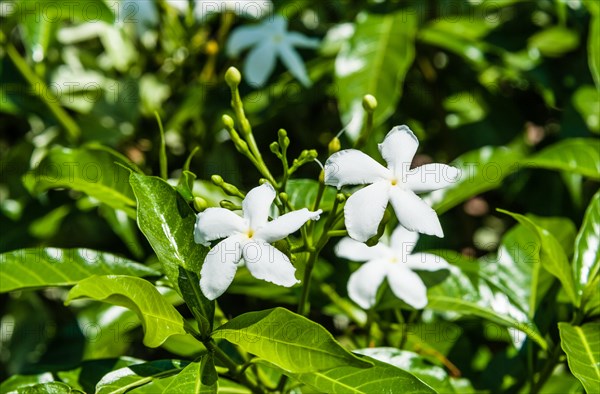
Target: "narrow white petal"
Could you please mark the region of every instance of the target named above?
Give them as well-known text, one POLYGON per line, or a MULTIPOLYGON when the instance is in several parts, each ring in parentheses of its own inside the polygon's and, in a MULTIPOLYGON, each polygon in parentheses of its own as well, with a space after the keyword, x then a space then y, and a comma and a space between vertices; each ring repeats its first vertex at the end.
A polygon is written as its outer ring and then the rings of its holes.
POLYGON ((244 76, 248 84, 254 87, 260 87, 264 86, 267 80, 274 70, 276 62, 276 54, 275 47, 269 39, 266 40, 259 44, 253 49, 251 50, 246 59, 244 65, 244 76))
POLYGON ((301 82, 304 87, 310 87, 312 83, 308 75, 303 61, 301 57, 291 45, 287 45, 285 42, 277 46, 280 57, 283 63, 293 76, 301 82))
POLYGON ((267 281, 281 286, 290 287, 299 282, 295 277, 296 268, 291 263, 288 257, 283 253, 263 240, 259 239, 252 239, 244 245, 242 252, 244 260, 249 271, 255 278, 267 281))
POLYGON ((418 140, 412 131, 405 125, 394 127, 386 136, 383 142, 378 145, 381 154, 387 163, 389 169, 393 172, 395 176, 400 177, 403 171, 405 172, 409 170, 414 156, 417 150, 419 144, 418 140))
POLYGON ((241 26, 235 29, 231 35, 230 35, 226 45, 226 52, 229 57, 236 57, 244 50, 259 43, 264 40, 269 34, 267 29, 265 29, 264 25, 252 25, 248 26, 241 26))
POLYGON ((288 23, 287 19, 282 15, 277 14, 269 18, 264 20, 263 24, 268 31, 270 31, 270 36, 277 35, 282 35, 287 34, 287 29, 288 23))
POLYGON ((345 236, 335 247, 335 254, 339 257, 354 261, 358 261, 360 262, 391 257, 393 253, 388 247, 381 242, 371 247, 370 247, 363 243, 345 236))
POLYGON ((300 33, 296 32, 288 32, 286 35, 285 40, 293 46, 307 48, 317 48, 320 43, 318 39, 306 37, 306 36, 300 33))
POLYGON ((390 243, 393 250, 404 255, 409 255, 412 251, 416 245, 419 238, 419 233, 417 232, 411 231, 400 225, 395 228, 392 234, 390 243))
POLYGON ((274 200, 276 195, 273 187, 268 183, 264 184, 254 188, 248 192, 242 203, 243 213, 244 219, 248 220, 251 229, 256 230, 267 224, 270 207, 274 200))
POLYGON ((255 232, 254 237, 265 241, 271 243, 284 238, 296 231, 309 220, 318 220, 323 210, 312 212, 305 208, 303 209, 287 213, 266 224, 255 232))
POLYGON ((365 242, 377 233, 377 230, 389 201, 389 191, 391 186, 388 181, 380 181, 366 187, 356 192, 349 197, 344 208, 345 223, 349 236, 358 241, 365 242))
POLYGON ((362 152, 354 149, 348 149, 337 152, 328 158, 325 164, 325 183, 339 188, 344 185, 349 185, 368 184, 387 179, 391 179, 392 173, 387 169, 369 156, 362 152))
POLYGON ((406 173, 403 180, 407 188, 417 193, 423 193, 445 188, 458 180, 460 176, 460 170, 454 167, 438 163, 431 163, 413 169, 406 173))
POLYGON ((449 265, 447 261, 441 257, 433 254, 427 253, 416 253, 407 257, 407 267, 414 270, 435 271, 449 268, 449 265))
POLYGON ((241 232, 245 230, 245 220, 233 212, 223 208, 209 208, 198 214, 194 230, 194 238, 195 242, 206 246, 210 245, 210 241, 227 237, 237 232, 241 232))
POLYGON ((243 242, 245 237, 241 235, 236 235, 225 239, 212 248, 207 255, 202 266, 200 274, 200 287, 203 293, 208 299, 213 300, 225 292, 233 280, 237 269, 237 264, 240 260, 242 255, 243 242))
POLYGON ((394 294, 409 305, 417 309, 423 309, 427 304, 427 290, 423 282, 420 277, 409 269, 398 265, 394 267, 389 268, 387 278, 391 289, 394 294))
POLYGON ((390 193, 390 201, 393 207, 397 217, 401 225, 409 230, 430 235, 435 235, 441 238, 444 236, 438 217, 435 211, 430 207, 420 198, 410 190, 405 190, 398 187, 392 187, 390 193))
POLYGON ((350 276, 347 288, 349 297, 357 304, 364 309, 368 309, 375 305, 377 292, 380 286, 387 274, 387 268, 390 263, 385 260, 373 260, 364 264, 350 276))

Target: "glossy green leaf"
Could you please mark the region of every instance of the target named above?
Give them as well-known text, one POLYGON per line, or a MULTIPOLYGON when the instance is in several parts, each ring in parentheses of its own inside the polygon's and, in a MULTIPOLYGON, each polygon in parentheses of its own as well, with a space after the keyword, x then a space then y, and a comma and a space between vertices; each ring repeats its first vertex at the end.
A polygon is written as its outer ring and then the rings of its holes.
POLYGON ((86 147, 75 149, 59 147, 53 148, 34 170, 25 175, 23 181, 28 190, 35 195, 51 189, 64 188, 82 192, 116 209, 120 209, 127 213, 130 217, 135 218, 135 201, 128 181, 129 171, 115 163, 119 163, 127 167, 128 163, 120 157, 102 148, 90 145, 86 147))
POLYGON ((142 277, 147 276, 159 276, 160 272, 122 257, 107 253, 86 249, 31 248, 22 249, 0 254, 0 292, 5 292, 27 288, 55 286, 69 286, 93 275, 126 275, 142 277))
POLYGON ((546 148, 537 154, 522 161, 522 164, 531 167, 570 171, 596 180, 600 180, 600 151, 598 148, 599 140, 591 138, 570 138, 554 144, 546 148))
POLYGON ((184 361, 174 360, 159 360, 140 364, 131 365, 127 367, 115 370, 105 375, 96 385, 96 394, 121 394, 140 386, 147 385, 155 380, 174 375, 181 371, 188 363, 184 361))
POLYGON ((29 375, 14 375, 3 381, 0 385, 0 394, 5 394, 9 392, 14 392, 16 389, 28 386, 33 386, 33 385, 51 382, 55 380, 53 376, 50 372, 46 372, 41 374, 29 375))
POLYGON ((453 29, 451 21, 444 22, 444 17, 437 21, 433 21, 420 29, 417 38, 421 42, 438 47, 462 57, 464 61, 469 63, 476 69, 483 69, 487 64, 485 57, 484 47, 480 40, 474 40, 464 36, 462 32, 453 29))
POLYGON ((69 293, 66 304, 78 298, 89 298, 125 307, 134 311, 142 322, 144 329, 144 344, 149 347, 159 347, 170 335, 186 334, 184 327, 184 319, 171 304, 167 302, 154 286, 148 281, 138 278, 126 276, 107 275, 109 276, 94 276, 79 282, 69 293))
POLYGON ((353 352, 367 356, 385 363, 390 364, 410 373, 420 379, 432 388, 439 393, 455 393, 449 376, 443 368, 431 364, 423 357, 413 352, 398 349, 389 347, 375 347, 356 350, 353 352))
POLYGON ((595 82, 596 89, 600 90, 600 4, 594 0, 586 0, 584 3, 588 9, 591 15, 591 16, 587 47, 588 53, 588 63, 592 77, 595 82))
POLYGON ((73 388, 80 390, 87 393, 91 393, 95 392, 96 384, 108 373, 114 370, 124 368, 130 365, 139 364, 145 361, 129 357, 120 357, 118 358, 109 358, 85 360, 76 369, 65 371, 60 371, 56 373, 60 380, 73 388))
POLYGON ((362 393, 393 393, 400 392, 405 394, 428 393, 436 393, 433 389, 408 372, 386 363, 364 356, 360 358, 365 362, 370 362, 374 365, 369 368, 359 368, 349 365, 343 365, 326 370, 302 373, 294 373, 289 375, 319 392, 326 393, 351 393, 355 394, 362 393))
POLYGON ((586 211, 584 220, 577 236, 575 243, 575 249, 573 259, 573 266, 576 289, 579 297, 582 296, 585 288, 591 285, 591 280, 598 276, 600 269, 600 190, 593 197, 586 211))
POLYGON ((527 228, 538 237, 541 243, 541 248, 539 253, 541 262, 543 267, 560 281, 567 295, 576 307, 580 305, 580 298, 576 293, 576 289, 572 269, 570 265, 564 249, 554 235, 546 229, 541 227, 531 219, 525 216, 504 210, 498 209, 498 211, 506 214, 512 217, 527 228))
POLYGON ((70 386, 64 383, 54 381, 56 382, 51 382, 38 384, 19 388, 16 390, 16 394, 67 394, 82 393, 81 391, 72 389, 70 386))
POLYGON ((528 41, 528 47, 531 49, 538 49, 544 56, 551 57, 559 57, 575 49, 579 46, 579 37, 578 33, 574 31, 561 26, 553 26, 537 33, 530 37, 528 41))
POLYGON ((588 323, 581 326, 575 326, 561 322, 559 325, 559 329, 561 341, 561 346, 567 355, 568 363, 572 373, 579 379, 588 393, 592 393, 596 392, 600 386, 600 323, 596 322, 592 323, 588 323))
POLYGON ((600 133, 600 89, 594 86, 589 85, 585 85, 578 88, 572 97, 572 102, 591 132, 600 133))
POLYGON ((582 296, 582 305, 585 316, 589 317, 600 316, 600 291, 597 290, 600 288, 600 275, 597 275, 584 289, 582 296))
POLYGON ((189 171, 184 170, 181 175, 176 188, 181 195, 185 201, 189 203, 193 201, 194 197, 193 192, 194 186, 194 182, 196 178, 195 174, 189 171))
POLYGON ((239 346, 246 351, 264 359, 286 371, 293 372, 308 372, 322 370, 343 365, 353 366, 359 368, 369 368, 370 364, 360 359, 343 348, 326 329, 302 316, 283 308, 276 308, 257 312, 250 312, 236 317, 214 331, 213 336, 217 338, 222 338, 239 346))
POLYGON ((432 192, 426 198, 439 215, 453 207, 478 194, 500 187, 504 178, 519 169, 518 162, 523 156, 522 151, 516 148, 488 146, 465 153, 450 163, 461 170, 461 175, 457 182, 446 188, 432 192))
POLYGON ((131 173, 130 182, 138 202, 138 226, 144 234, 158 257, 168 278, 179 291, 189 308, 201 325, 202 334, 208 335, 211 331, 214 312, 214 301, 210 301, 202 294, 199 284, 199 272, 205 257, 208 252, 208 248, 195 243, 193 233, 196 219, 196 215, 179 193, 165 181, 160 178, 131 173))
POLYGON ((164 393, 187 393, 191 394, 212 393, 217 393, 218 385, 218 376, 214 364, 212 355, 207 353, 197 360, 186 366, 175 378, 171 380, 168 386, 164 389, 164 393))
MULTIPOLYGON (((313 210, 315 200, 317 196, 319 187, 319 182, 311 179, 294 179, 287 182, 286 191, 291 205, 297 210, 304 208, 311 210, 313 210)), ((336 196, 336 190, 332 187, 326 187, 323 194, 319 208, 325 211, 331 210, 336 196)))
POLYGON ((393 13, 379 14, 360 13, 358 16, 354 35, 338 54, 335 64, 335 84, 337 92, 339 110, 343 124, 349 124, 348 132, 352 138, 357 138, 362 125, 364 114, 362 98, 366 93, 376 97, 378 106, 374 114, 374 125, 382 124, 395 110, 401 95, 405 76, 414 59, 415 53, 414 41, 417 25, 417 12, 410 9, 404 9, 393 13))

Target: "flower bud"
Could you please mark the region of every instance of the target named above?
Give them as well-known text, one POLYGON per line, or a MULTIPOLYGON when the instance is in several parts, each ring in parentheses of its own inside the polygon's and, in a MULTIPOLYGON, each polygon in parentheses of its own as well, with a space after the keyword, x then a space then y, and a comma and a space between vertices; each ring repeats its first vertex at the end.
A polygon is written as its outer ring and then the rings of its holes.
POLYGON ((221 200, 219 204, 221 207, 226 209, 233 210, 237 210, 241 208, 235 204, 231 201, 227 200, 221 200))
POLYGON ((340 141, 338 137, 334 137, 330 142, 328 146, 328 151, 329 155, 333 155, 332 154, 337 152, 341 149, 341 145, 340 141))
POLYGON ((225 113, 222 117, 222 121, 225 127, 229 130, 234 128, 234 121, 232 117, 226 114, 225 113))
POLYGON ((208 205, 207 201, 200 197, 194 197, 193 202, 194 209, 199 212, 203 211, 204 210, 208 207, 208 205))
POLYGON ((321 170, 319 176, 319 183, 323 184, 325 181, 325 175, 324 170, 321 170))
POLYGON ((279 139, 281 139, 287 136, 287 133, 285 129, 279 129, 278 131, 278 135, 279 139))
POLYGON ((284 192, 280 192, 282 193, 279 193, 279 197, 282 202, 285 203, 288 201, 288 194, 284 192))
POLYGON ((212 175, 211 177, 211 181, 217 186, 222 186, 224 183, 224 181, 222 177, 218 175, 212 175))
POLYGON ((280 147, 278 142, 272 142, 269 147, 270 147, 271 152, 275 154, 275 155, 279 157, 280 156, 280 152, 279 147, 280 147))
POLYGON ((219 45, 218 45, 217 41, 213 40, 209 40, 206 44, 205 49, 205 53, 209 55, 214 55, 218 53, 219 49, 219 45))
POLYGON ((346 200, 346 196, 342 193, 338 193, 336 194, 336 198, 339 204, 340 203, 341 203, 345 201, 346 200))
POLYGON ((373 95, 368 94, 363 97, 362 104, 363 108, 368 112, 373 112, 376 108, 378 104, 376 99, 373 95))
POLYGON ((231 67, 226 71, 225 76, 225 80, 228 85, 231 89, 234 89, 238 87, 241 82, 242 78, 241 74, 238 69, 234 67, 231 67))

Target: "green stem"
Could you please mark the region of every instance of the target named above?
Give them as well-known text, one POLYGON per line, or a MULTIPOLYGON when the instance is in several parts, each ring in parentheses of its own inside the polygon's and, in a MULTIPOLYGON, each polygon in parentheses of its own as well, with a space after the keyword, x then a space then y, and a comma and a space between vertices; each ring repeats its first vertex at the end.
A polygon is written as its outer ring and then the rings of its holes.
POLYGON ((164 129, 161 118, 157 111, 154 112, 159 128, 160 132, 159 162, 160 172, 160 177, 165 180, 169 179, 168 178, 167 160, 166 149, 166 142, 164 129))
POLYGON ((77 140, 81 133, 80 128, 64 109, 58 104, 59 100, 55 97, 47 86, 34 72, 12 44, 8 43, 5 48, 8 55, 18 70, 27 81, 31 87, 33 92, 42 100, 58 121, 65 129, 69 138, 73 141, 77 140))
POLYGON ((211 338, 202 342, 208 350, 213 353, 216 358, 220 361, 228 368, 229 372, 233 377, 237 379, 254 393, 265 393, 255 382, 251 381, 248 377, 242 370, 222 349, 218 347, 214 340, 211 338))

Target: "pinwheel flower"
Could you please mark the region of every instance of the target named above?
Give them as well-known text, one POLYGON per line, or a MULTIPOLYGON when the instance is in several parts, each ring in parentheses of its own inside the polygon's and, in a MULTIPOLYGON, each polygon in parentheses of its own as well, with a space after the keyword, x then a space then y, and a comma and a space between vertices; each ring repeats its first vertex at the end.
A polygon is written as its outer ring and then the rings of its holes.
POLYGON ((347 237, 342 239, 335 248, 337 256, 356 261, 367 261, 358 270, 351 275, 348 284, 348 293, 351 299, 364 309, 368 309, 375 305, 378 288, 386 278, 393 293, 399 298, 416 309, 423 309, 427 303, 426 287, 420 277, 412 270, 419 270, 434 271, 450 267, 446 261, 438 256, 426 253, 411 253, 419 237, 418 233, 409 231, 399 225, 392 234, 389 247, 381 242, 371 247, 347 237))
POLYGON ((209 208, 198 214, 194 232, 195 242, 207 246, 214 240, 225 238, 212 248, 205 258, 201 271, 200 287, 204 295, 211 300, 215 299, 225 292, 233 280, 239 264, 243 260, 251 274, 255 277, 281 286, 290 287, 299 282, 295 277, 295 268, 286 255, 269 244, 286 237, 297 230, 309 220, 318 220, 322 210, 312 212, 305 208, 285 214, 269 222, 268 219, 270 207, 275 198, 275 191, 270 184, 264 184, 251 190, 242 202, 243 218, 225 208, 209 208))
POLYGON ((412 231, 443 237, 443 232, 436 212, 414 193, 423 193, 446 187, 458 179, 460 172, 457 168, 439 163, 424 165, 410 170, 410 165, 418 147, 418 140, 406 125, 394 127, 379 146, 379 150, 388 165, 386 168, 364 153, 354 149, 342 150, 330 156, 325 165, 325 183, 340 188, 345 185, 371 184, 349 196, 344 209, 345 223, 349 234, 353 239, 364 242, 376 234, 378 226, 382 219, 389 201, 390 202, 401 225, 412 231))
POLYGON ((250 84, 262 87, 274 70, 278 56, 292 75, 306 87, 310 86, 311 82, 308 76, 302 59, 293 47, 315 48, 319 45, 318 40, 307 37, 297 32, 287 32, 287 20, 282 16, 278 15, 264 20, 261 24, 255 25, 238 27, 230 36, 227 45, 227 52, 230 57, 235 57, 246 48, 255 47, 249 52, 244 64, 244 74, 250 84))

